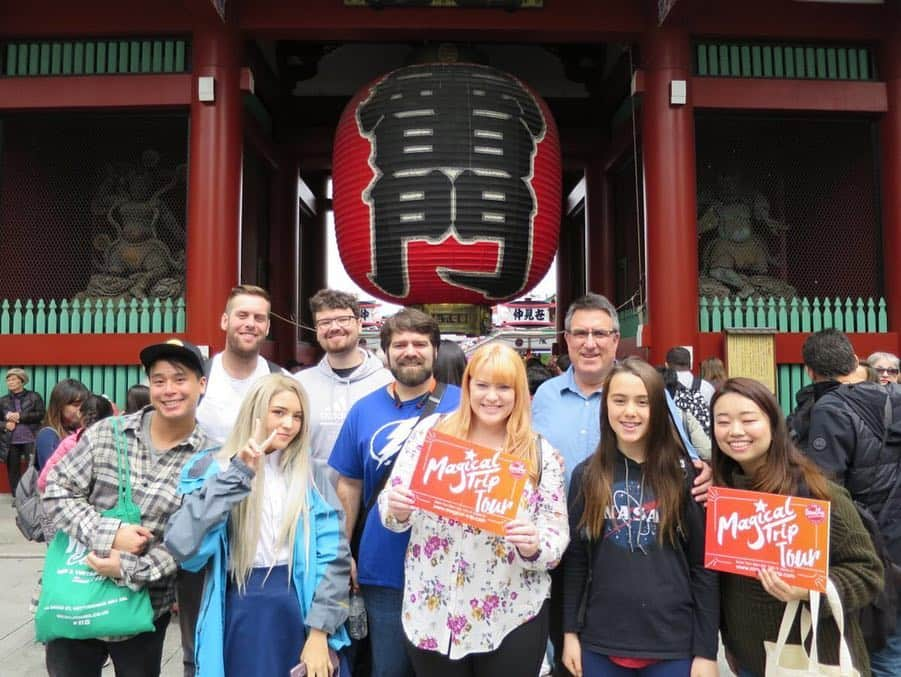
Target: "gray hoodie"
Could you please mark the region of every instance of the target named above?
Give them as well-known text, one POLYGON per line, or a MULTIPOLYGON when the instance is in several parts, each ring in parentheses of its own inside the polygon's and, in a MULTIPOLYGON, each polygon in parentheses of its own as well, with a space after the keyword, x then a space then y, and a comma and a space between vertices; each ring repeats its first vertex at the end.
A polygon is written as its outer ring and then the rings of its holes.
POLYGON ((311 444, 314 463, 322 467, 334 485, 337 480, 337 473, 328 466, 328 459, 345 418, 352 405, 360 398, 393 381, 393 377, 378 358, 365 350, 359 349, 364 356, 364 362, 346 378, 339 377, 331 367, 326 355, 316 366, 293 374, 305 389, 310 402, 311 444))

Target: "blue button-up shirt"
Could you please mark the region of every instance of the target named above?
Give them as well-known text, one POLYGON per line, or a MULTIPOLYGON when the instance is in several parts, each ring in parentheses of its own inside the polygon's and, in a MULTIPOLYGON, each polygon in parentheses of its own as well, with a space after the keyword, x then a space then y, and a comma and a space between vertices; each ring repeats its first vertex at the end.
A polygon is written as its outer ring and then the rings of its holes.
MULTIPOLYGON (((598 390, 587 396, 582 393, 575 381, 572 365, 566 372, 543 383, 535 393, 532 404, 533 427, 549 441, 563 456, 565 463, 565 474, 567 486, 573 469, 596 450, 600 439, 600 409, 602 393, 598 390)), ((690 456, 695 460, 698 456, 682 424, 681 414, 667 392, 667 401, 671 417, 690 456)))

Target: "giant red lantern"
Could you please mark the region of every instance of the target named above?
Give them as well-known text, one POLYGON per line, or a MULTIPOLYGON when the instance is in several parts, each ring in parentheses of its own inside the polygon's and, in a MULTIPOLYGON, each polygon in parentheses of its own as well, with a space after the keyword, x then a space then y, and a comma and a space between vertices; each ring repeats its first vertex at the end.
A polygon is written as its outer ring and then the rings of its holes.
POLYGON ((389 302, 408 304, 451 302, 491 304, 521 296, 538 283, 549 268, 557 248, 561 202, 560 147, 555 123, 544 101, 513 76, 492 68, 470 64, 432 64, 401 67, 361 90, 344 109, 336 135, 333 157, 334 214, 339 252, 349 275, 365 290, 389 302))

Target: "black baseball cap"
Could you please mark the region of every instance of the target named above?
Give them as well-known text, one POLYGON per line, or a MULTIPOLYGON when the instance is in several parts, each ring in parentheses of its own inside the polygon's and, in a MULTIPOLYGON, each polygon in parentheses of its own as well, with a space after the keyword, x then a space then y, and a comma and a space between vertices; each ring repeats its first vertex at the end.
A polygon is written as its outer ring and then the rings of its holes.
POLYGON ((155 363, 161 359, 173 358, 178 362, 188 366, 201 377, 204 375, 204 358, 198 347, 193 344, 178 338, 173 338, 164 342, 151 345, 144 348, 140 353, 140 360, 146 371, 155 363))

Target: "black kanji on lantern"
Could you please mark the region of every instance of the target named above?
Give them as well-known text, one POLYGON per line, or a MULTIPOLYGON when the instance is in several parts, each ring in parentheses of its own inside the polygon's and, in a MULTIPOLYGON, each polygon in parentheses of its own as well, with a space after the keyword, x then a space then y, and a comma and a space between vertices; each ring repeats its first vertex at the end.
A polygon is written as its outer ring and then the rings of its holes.
POLYGON ((499 254, 494 269, 475 272, 439 267, 437 272, 446 282, 483 293, 488 300, 509 297, 524 288, 529 274, 536 200, 531 183, 535 151, 546 130, 544 116, 535 98, 514 78, 499 71, 478 66, 433 64, 404 68, 383 78, 356 110, 358 128, 372 143, 370 162, 377 174, 363 196, 372 210, 372 282, 388 294, 402 298, 409 290, 407 243, 421 239, 437 245, 453 234, 461 243, 497 242, 499 254))

